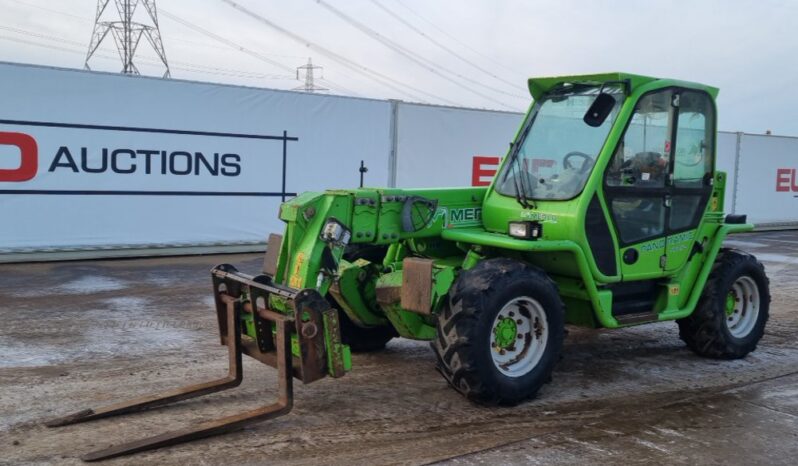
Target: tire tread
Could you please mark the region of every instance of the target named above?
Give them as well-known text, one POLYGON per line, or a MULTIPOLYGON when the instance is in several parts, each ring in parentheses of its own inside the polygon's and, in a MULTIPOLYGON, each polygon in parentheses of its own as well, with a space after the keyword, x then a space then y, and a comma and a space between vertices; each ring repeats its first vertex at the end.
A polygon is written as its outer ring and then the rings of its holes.
POLYGON ((677 321, 679 328, 679 336, 693 352, 702 356, 718 359, 738 359, 755 350, 758 342, 763 334, 768 315, 770 299, 769 282, 763 265, 752 255, 743 251, 728 248, 719 252, 696 308, 690 316, 677 321), (744 339, 733 338, 726 327, 725 316, 718 316, 724 309, 727 290, 726 284, 737 278, 731 276, 741 269, 750 269, 754 274, 764 282, 764 289, 760 288, 760 318, 763 322, 756 325, 751 334, 744 339))
MULTIPOLYGON (((564 306, 558 292, 556 283, 541 269, 521 262, 504 258, 484 260, 472 269, 462 272, 450 294, 449 305, 444 307, 438 317, 436 338, 430 343, 437 360, 436 368, 453 388, 470 400, 481 404, 492 405, 514 405, 528 398, 533 397, 543 383, 550 380, 554 364, 548 365, 543 376, 530 392, 521 397, 499 394, 495 388, 481 378, 470 357, 473 335, 485 303, 489 301, 491 296, 498 291, 494 285, 500 281, 509 281, 523 277, 538 280, 551 289, 551 293, 556 297, 556 308, 551 311, 564 314, 564 306)), ((554 340, 554 351, 553 362, 558 360, 562 345, 562 328, 558 335, 550 335, 554 340)))

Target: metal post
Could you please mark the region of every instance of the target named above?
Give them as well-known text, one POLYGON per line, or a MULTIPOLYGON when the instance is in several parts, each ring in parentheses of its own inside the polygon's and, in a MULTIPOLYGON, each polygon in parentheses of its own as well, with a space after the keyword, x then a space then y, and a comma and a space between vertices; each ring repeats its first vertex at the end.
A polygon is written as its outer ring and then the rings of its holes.
POLYGON ((364 183, 364 174, 369 171, 368 170, 364 163, 364 160, 361 160, 359 171, 360 175, 360 183, 359 187, 363 189, 364 183))
POLYGON ((287 140, 288 138, 286 129, 283 132, 282 145, 283 143, 282 160, 282 173, 281 196, 282 202, 285 202, 286 198, 286 185, 287 163, 287 140))
POLYGON ((396 187, 397 181, 398 136, 398 108, 401 101, 399 100, 392 99, 389 101, 391 106, 390 135, 390 150, 388 164, 388 187, 396 187))
POLYGON ((736 215, 737 201, 738 187, 739 179, 741 151, 741 145, 743 134, 743 132, 737 132, 736 135, 735 156, 734 163, 734 176, 733 183, 731 187, 732 191, 732 198, 731 213, 736 215))

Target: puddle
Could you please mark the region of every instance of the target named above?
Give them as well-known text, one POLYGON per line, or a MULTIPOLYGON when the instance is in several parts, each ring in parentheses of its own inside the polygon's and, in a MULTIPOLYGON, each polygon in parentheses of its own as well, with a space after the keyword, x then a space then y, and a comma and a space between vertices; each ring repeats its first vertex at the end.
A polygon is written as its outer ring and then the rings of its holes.
POLYGON ((172 275, 153 275, 155 274, 149 276, 145 279, 147 283, 155 286, 164 288, 172 286, 181 284, 183 280, 180 276, 172 275))
MULTIPOLYGON (((103 292, 122 290, 129 287, 122 281, 108 277, 93 275, 88 275, 58 285, 48 289, 46 294, 84 295, 103 292)), ((25 288, 10 292, 11 296, 19 298, 27 298, 42 296, 42 290, 37 288, 25 288)))
POLYGON ((86 362, 100 358, 117 357, 121 354, 127 354, 131 356, 143 356, 171 349, 191 347, 199 337, 196 328, 191 329, 189 323, 177 321, 173 322, 148 322, 152 325, 121 323, 117 326, 102 325, 89 329, 81 336, 82 344, 48 344, 45 339, 27 340, 4 337, 0 337, 0 368, 49 366, 78 361, 86 362))
POLYGON ((136 312, 140 311, 148 305, 149 300, 145 298, 135 297, 116 297, 108 299, 102 301, 108 308, 111 312, 136 312))
MULTIPOLYGON (((70 295, 86 295, 99 292, 104 292, 122 290, 128 288, 128 285, 119 280, 103 276, 89 275, 60 284, 47 289, 46 294, 57 295, 55 294, 70 295)), ((43 296, 42 290, 38 288, 17 288, 10 292, 10 296, 17 298, 33 298, 43 296)))
POLYGON ((759 248, 766 247, 769 245, 762 243, 752 242, 736 240, 726 240, 723 242, 724 246, 731 246, 741 248, 759 248))
POLYGON ((61 285, 56 288, 57 290, 67 294, 89 294, 93 293, 120 290, 128 287, 119 280, 106 277, 88 275, 61 285))
POLYGON ((53 365, 63 361, 63 349, 55 345, 49 345, 40 341, 32 342, 28 341, 24 342, 0 336, 0 352, 3 356, 0 360, 0 368, 21 367, 31 367, 53 365))
POLYGON ((200 341, 206 341, 215 331, 215 319, 183 319, 160 315, 152 315, 147 312, 149 299, 134 297, 120 297, 103 300, 103 308, 86 310, 77 321, 65 321, 56 326, 36 328, 36 336, 23 337, 0 334, 0 368, 48 366, 78 361, 83 362, 126 355, 141 357, 171 349, 188 348, 200 341))

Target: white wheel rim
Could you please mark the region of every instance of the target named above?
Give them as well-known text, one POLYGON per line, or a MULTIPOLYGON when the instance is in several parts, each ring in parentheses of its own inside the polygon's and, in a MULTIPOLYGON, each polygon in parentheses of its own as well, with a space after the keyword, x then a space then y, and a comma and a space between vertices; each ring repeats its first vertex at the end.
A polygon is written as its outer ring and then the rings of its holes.
POLYGON ((750 334, 755 326, 758 319, 760 306, 760 297, 758 288, 756 282, 750 277, 746 276, 742 276, 735 281, 727 297, 727 302, 732 299, 734 300, 733 306, 727 304, 725 318, 726 324, 730 332, 734 337, 743 338, 750 334))
POLYGON ((499 312, 492 323, 490 334, 490 349, 493 363, 502 374, 511 377, 521 377, 534 369, 544 354, 547 345, 549 329, 545 311, 538 301, 530 297, 522 296, 509 301, 499 312), (515 322, 515 337, 512 344, 508 345, 508 334, 509 321, 515 322), (499 333, 503 331, 504 335, 499 333))

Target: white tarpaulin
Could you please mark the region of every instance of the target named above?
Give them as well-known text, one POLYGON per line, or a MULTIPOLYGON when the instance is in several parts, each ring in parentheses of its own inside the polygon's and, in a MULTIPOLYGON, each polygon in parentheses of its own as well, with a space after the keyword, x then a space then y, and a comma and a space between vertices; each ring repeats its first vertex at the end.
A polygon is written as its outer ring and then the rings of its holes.
POLYGON ((0 249, 176 245, 216 243, 262 242, 269 231, 283 230, 277 218, 278 207, 285 194, 337 187, 357 187, 360 159, 368 166, 367 182, 377 185, 387 185, 391 108, 387 102, 218 85, 16 65, 0 64, 0 86, 5 90, 0 112, 0 249))
POLYGON ((407 104, 399 104, 397 124, 397 152, 396 183, 397 187, 435 187, 472 185, 474 180, 484 182, 489 180, 498 163, 499 158, 504 156, 523 118, 523 114, 407 104))
MULTIPOLYGON (((487 185, 522 121, 522 114, 301 93, 0 63, 0 86, 5 89, 0 114, 0 261, 20 252, 78 249, 103 250, 199 245, 262 244, 268 232, 283 230, 277 217, 280 200, 299 191, 357 187, 361 159, 367 165, 366 186, 431 187, 487 185)), ((726 211, 746 214, 758 224, 798 222, 798 138, 719 133, 717 148, 717 168, 728 173, 726 211)))
POLYGON ((716 163, 716 169, 726 172, 727 176, 725 195, 725 209, 727 213, 733 213, 734 201, 734 187, 736 172, 737 133, 719 132, 717 136, 716 163))
POLYGON ((748 220, 756 224, 793 223, 798 222, 798 160, 798 138, 742 134, 737 178, 736 213, 748 214, 748 220))

